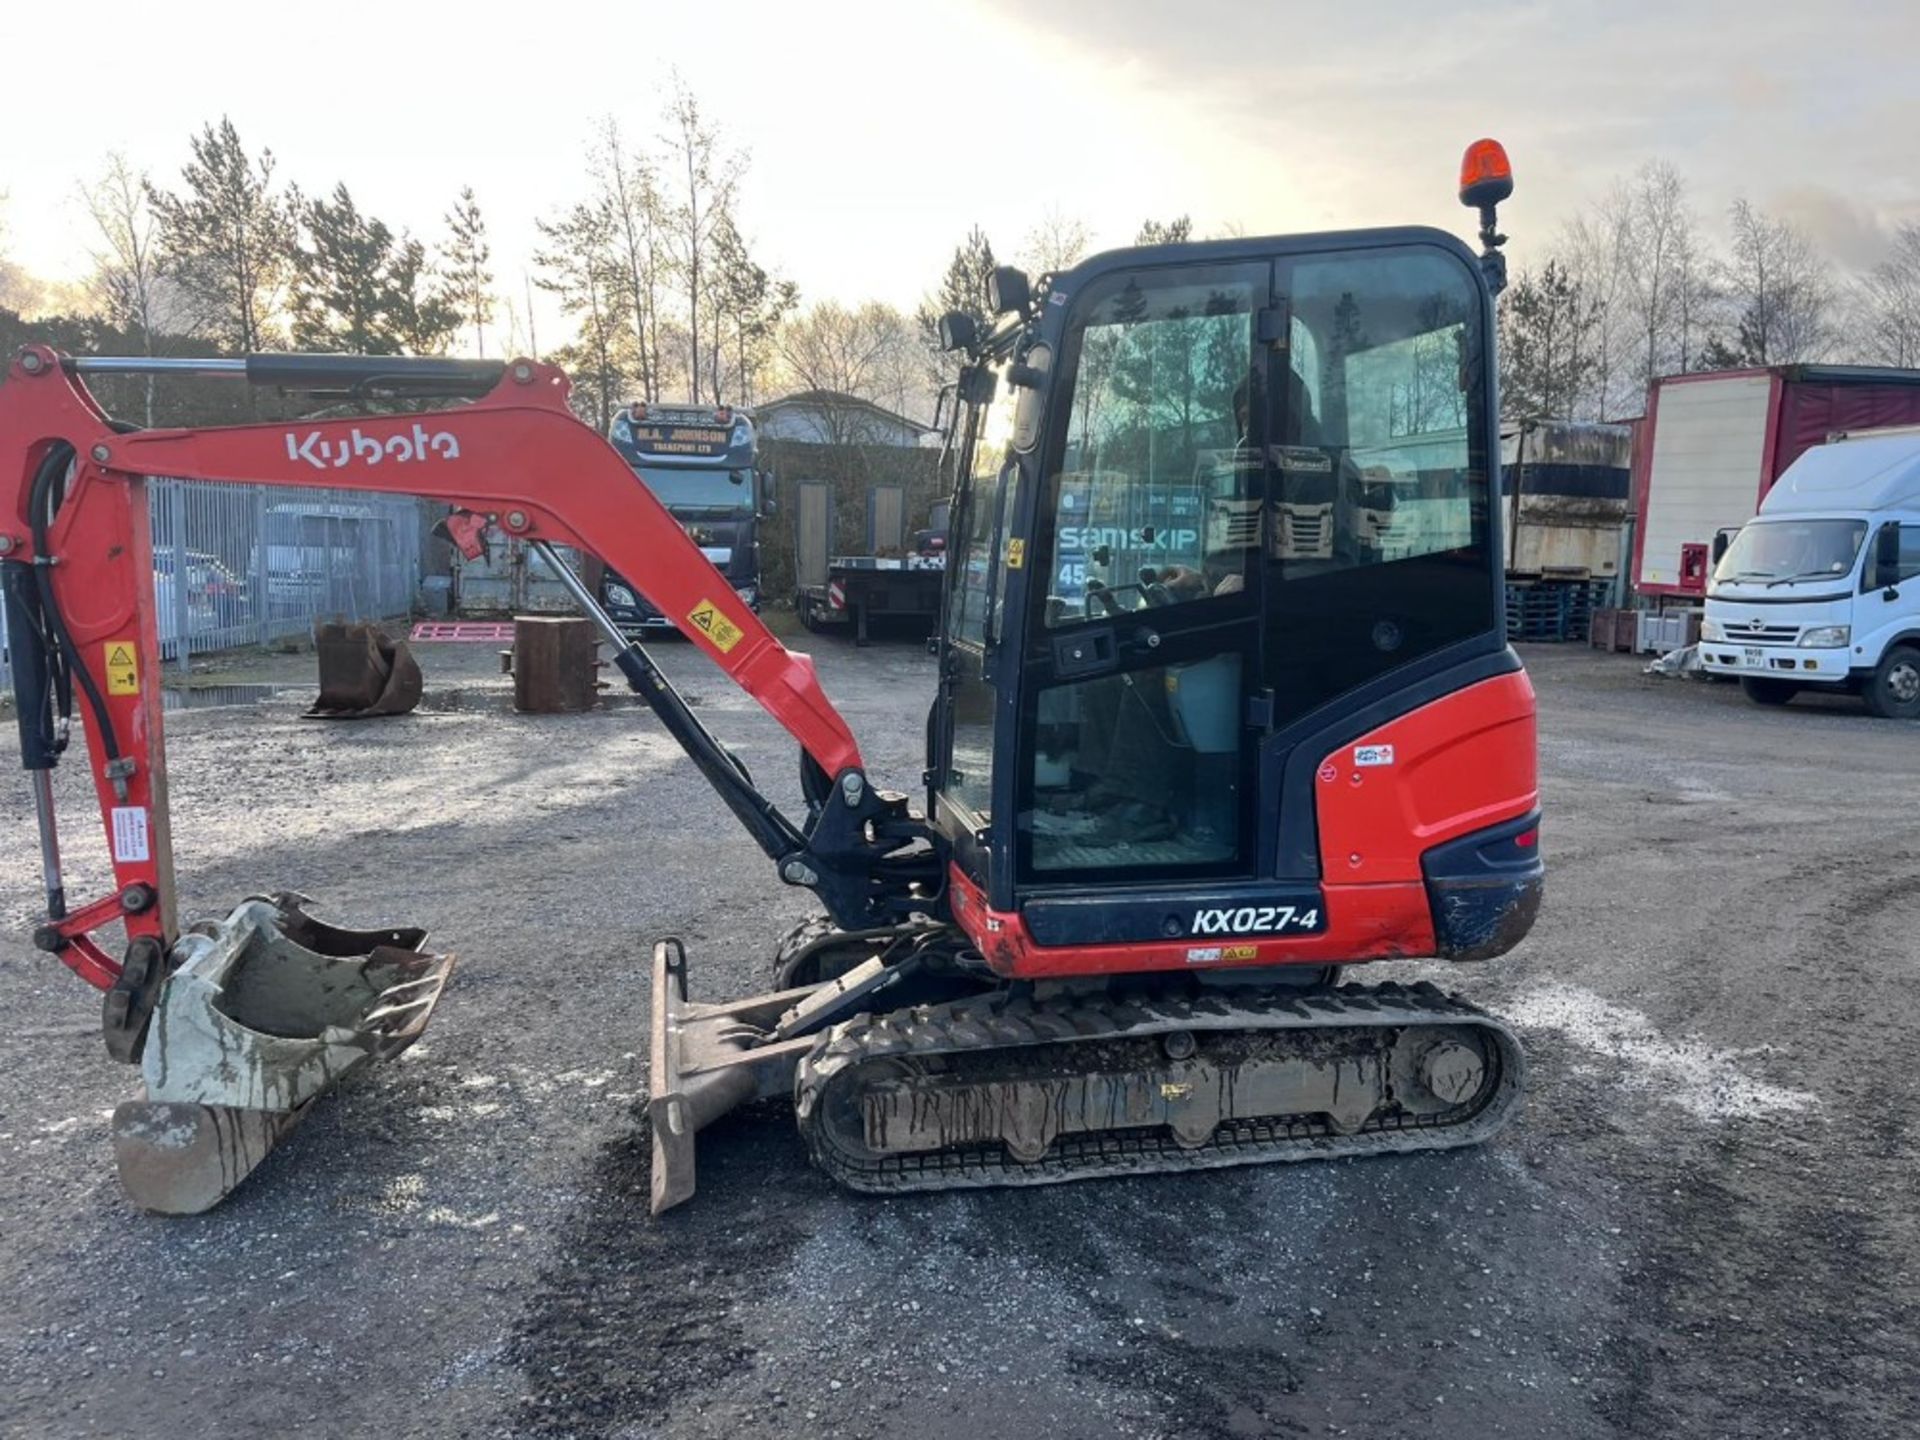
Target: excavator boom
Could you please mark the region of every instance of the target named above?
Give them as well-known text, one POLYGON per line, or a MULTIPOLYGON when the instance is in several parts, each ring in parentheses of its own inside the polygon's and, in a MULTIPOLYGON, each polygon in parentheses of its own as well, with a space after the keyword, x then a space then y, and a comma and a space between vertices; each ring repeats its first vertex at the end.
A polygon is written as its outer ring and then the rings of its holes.
POLYGON ((33 778, 48 911, 34 941, 104 993, 107 1048, 121 1061, 141 1062, 155 1008, 187 1016, 171 1033, 206 1032, 210 1055, 239 1046, 267 1074, 245 1094, 154 1096, 157 1067, 175 1077, 181 1065, 150 1066, 148 1107, 116 1121, 116 1141, 130 1191, 160 1209, 201 1208, 226 1193, 318 1094, 288 1078, 317 1064, 331 1076, 357 1060, 389 1054, 420 1033, 452 960, 423 954, 424 931, 397 931, 385 937, 329 927, 306 914, 300 897, 253 902, 210 926, 217 944, 184 946, 176 901, 145 476, 295 486, 333 487, 443 499, 453 508, 446 532, 471 558, 493 530, 524 540, 544 553, 615 647, 614 660, 790 883, 816 889, 825 906, 850 926, 898 918, 932 875, 902 800, 867 785, 851 730, 824 694, 809 658, 786 650, 610 444, 576 419, 567 404, 568 380, 559 369, 531 361, 509 363, 353 356, 252 356, 241 361, 74 357, 31 346, 16 357, 0 391, 0 584, 4 583, 25 767, 33 778), (756 785, 638 646, 630 644, 600 609, 554 546, 575 546, 631 578, 669 618, 800 743, 813 804, 806 824, 795 824, 756 785), (85 375, 189 369, 242 382, 364 400, 459 398, 446 408, 212 428, 137 430, 109 418, 85 386, 85 375), (61 867, 50 773, 65 748, 76 704, 114 871, 114 888, 84 904, 70 904, 61 867), (301 1011, 311 1037, 296 1056, 251 1000, 270 969, 285 987, 356 993, 364 1002, 356 1013, 301 1011), (112 954, 98 933, 112 922, 124 927, 126 947, 112 954), (185 964, 205 973, 197 986, 169 983, 185 964), (294 1096, 285 1104, 262 1108, 274 1086, 294 1096), (327 979, 345 964, 352 984, 327 979))

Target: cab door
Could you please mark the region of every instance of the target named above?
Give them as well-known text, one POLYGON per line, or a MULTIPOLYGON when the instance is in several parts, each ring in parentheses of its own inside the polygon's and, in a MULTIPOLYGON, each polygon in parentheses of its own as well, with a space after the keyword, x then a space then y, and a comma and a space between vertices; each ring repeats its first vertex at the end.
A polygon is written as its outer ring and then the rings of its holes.
MULTIPOLYGON (((1315 774, 1327 756, 1375 725, 1518 663, 1506 646, 1499 607, 1498 517, 1488 502, 1492 428, 1489 298, 1473 257, 1448 236, 1403 230, 1306 239, 1288 246, 1221 245, 1207 263, 1153 263, 1127 251, 1072 277, 1052 337, 1060 352, 1034 484, 1031 590, 1027 593, 1018 740, 1000 788, 1014 814, 1014 875, 991 896, 997 908, 1019 907, 1037 939, 1037 896, 1049 915, 1095 887, 1133 888, 1143 895, 1261 893, 1261 912, 1323 917, 1315 774)), ((1058 931, 1062 938, 1123 940, 1102 901, 1058 931)), ((1180 907, 1143 899, 1141 924, 1168 924, 1180 907)))
POLYGON ((929 737, 929 814, 963 870, 980 885, 987 881, 999 738, 1006 732, 1000 714, 1012 697, 998 673, 997 652, 1007 624, 1003 552, 1019 493, 1019 465, 1008 444, 1018 397, 999 372, 983 368, 972 373, 973 398, 966 413, 967 441, 960 449, 963 464, 951 524, 940 640, 938 698, 929 737))
POLYGON ((1269 337, 1276 334, 1269 261, 1136 268, 1092 280, 1071 301, 1039 471, 1031 577, 1024 653, 1019 756, 1010 787, 1019 814, 1013 860, 1022 889, 1251 877, 1257 848, 1253 728, 1258 718, 1269 337))

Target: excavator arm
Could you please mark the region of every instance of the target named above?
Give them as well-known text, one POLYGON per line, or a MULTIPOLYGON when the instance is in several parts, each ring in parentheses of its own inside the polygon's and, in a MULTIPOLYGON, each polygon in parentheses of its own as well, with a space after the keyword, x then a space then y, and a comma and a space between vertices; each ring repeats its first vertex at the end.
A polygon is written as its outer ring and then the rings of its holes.
POLYGON ((0 554, 21 710, 24 764, 34 776, 49 913, 35 939, 98 988, 112 989, 124 968, 93 936, 107 921, 124 921, 130 942, 168 948, 178 936, 159 686, 160 663, 144 476, 350 489, 442 499, 455 509, 447 533, 472 557, 488 525, 542 549, 615 648, 614 661, 790 882, 812 888, 845 926, 880 924, 932 903, 938 872, 904 800, 868 785, 856 740, 822 689, 809 658, 789 651, 772 635, 616 451, 570 412, 566 375, 546 364, 342 356, 267 356, 199 361, 69 357, 35 346, 18 354, 0 391, 0 554), (643 650, 624 639, 553 545, 589 551, 624 576, 800 743, 809 820, 796 825, 757 789, 743 765, 713 737, 643 650), (183 370, 355 400, 401 396, 471 397, 448 408, 212 428, 135 430, 108 417, 85 386, 86 374, 183 370), (112 894, 71 909, 63 889, 48 774, 65 745, 64 712, 77 704, 116 877, 112 894))

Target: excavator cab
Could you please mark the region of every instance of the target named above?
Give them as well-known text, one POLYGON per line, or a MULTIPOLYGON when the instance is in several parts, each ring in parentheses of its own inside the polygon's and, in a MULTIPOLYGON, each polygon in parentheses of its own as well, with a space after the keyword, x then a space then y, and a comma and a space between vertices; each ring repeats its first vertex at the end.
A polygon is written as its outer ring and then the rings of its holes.
POLYGON ((1098 969, 1361 959, 1383 954, 1492 953, 1524 934, 1538 884, 1536 857, 1512 855, 1506 884, 1487 885, 1484 867, 1410 843, 1406 823, 1503 808, 1516 837, 1533 823, 1512 802, 1532 790, 1531 699, 1504 634, 1497 506, 1489 505, 1496 420, 1490 283, 1480 258, 1443 232, 1408 230, 1146 247, 1098 256, 1027 295, 1018 274, 1002 275, 1003 321, 972 343, 961 385, 963 427, 927 812, 954 857, 957 916, 974 906, 1003 973, 1032 978, 1080 971, 1080 947, 1101 946, 1098 969), (1378 739, 1381 727, 1405 730, 1432 707, 1457 715, 1426 736, 1378 739), (1338 497, 1393 493, 1386 514, 1338 497))

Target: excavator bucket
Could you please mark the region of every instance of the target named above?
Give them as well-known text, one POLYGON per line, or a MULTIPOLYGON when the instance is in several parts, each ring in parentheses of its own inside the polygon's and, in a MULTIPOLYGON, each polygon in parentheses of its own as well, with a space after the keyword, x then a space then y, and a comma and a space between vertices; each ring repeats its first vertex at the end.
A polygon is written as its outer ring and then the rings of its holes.
POLYGON ((201 926, 182 937, 148 1032, 142 1058, 144 1093, 116 1107, 111 1128, 123 1190, 142 1208, 168 1214, 196 1214, 217 1204, 253 1170, 323 1094, 369 1062, 399 1054, 423 1032, 454 965, 454 958, 424 953, 425 931, 413 928, 367 931, 338 928, 307 915, 304 896, 286 895, 246 900, 221 922, 201 926))
POLYGON ((375 624, 320 625, 316 635, 321 693, 307 713, 309 718, 352 719, 408 713, 419 703, 423 692, 422 674, 406 643, 391 639, 375 624))

